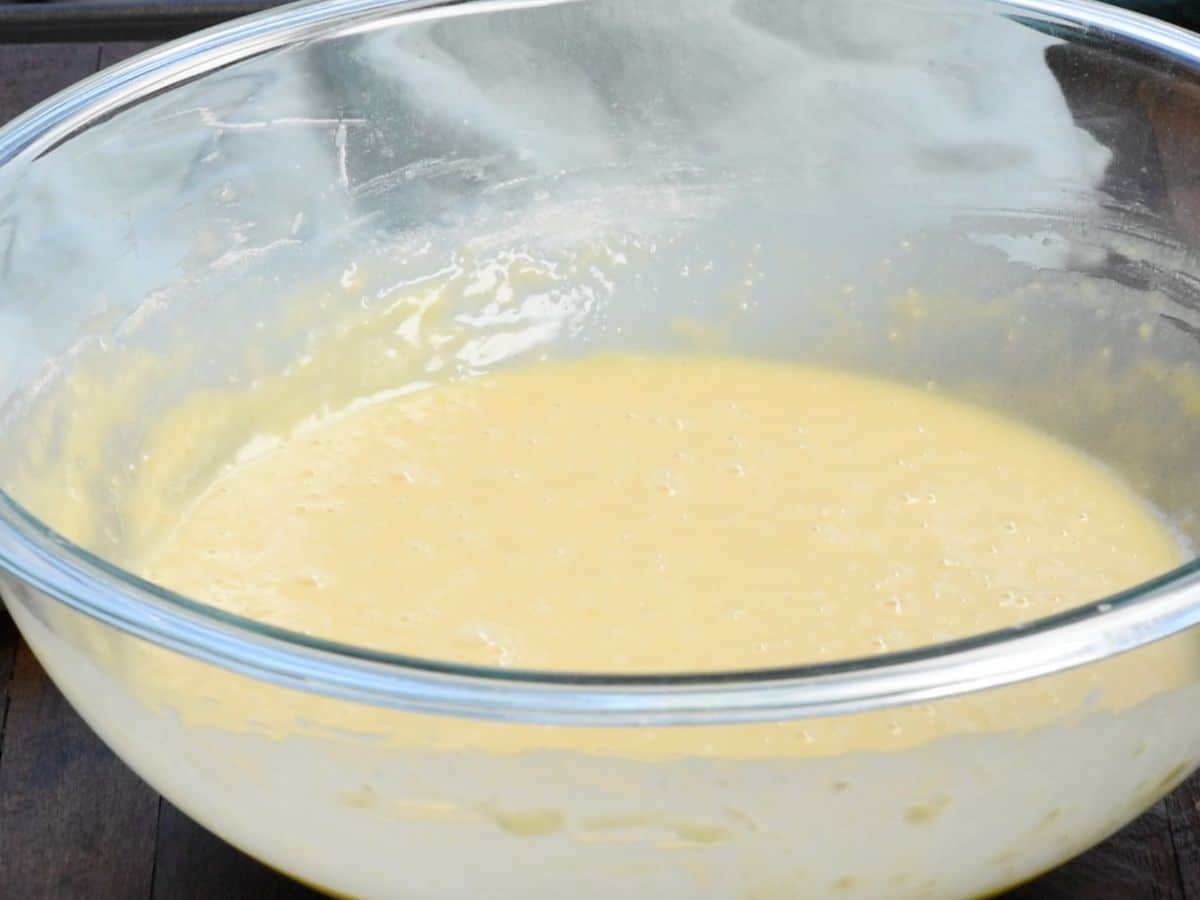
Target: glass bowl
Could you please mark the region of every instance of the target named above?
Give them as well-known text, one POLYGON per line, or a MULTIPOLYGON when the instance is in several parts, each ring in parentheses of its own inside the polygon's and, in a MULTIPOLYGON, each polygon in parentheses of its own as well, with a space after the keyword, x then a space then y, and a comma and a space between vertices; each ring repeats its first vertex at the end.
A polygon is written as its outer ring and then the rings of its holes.
POLYGON ((145 582, 127 571, 142 544, 170 524, 172 505, 221 468, 245 441, 247 414, 261 431, 282 430, 319 405, 537 358, 617 349, 714 351, 809 361, 929 386, 1017 417, 1094 455, 1155 504, 1184 541, 1200 539, 1200 352, 1198 37, 1142 17, 1079 0, 918 0, 474 2, 330 0, 276 9, 148 52, 60 94, 0 130, 0 584, 14 620, 52 678, 99 735, 148 782, 202 824, 271 865, 330 891, 361 897, 609 898, 965 897, 987 895, 1035 875, 1104 838, 1184 779, 1200 759, 1200 568, 1193 562, 1133 590, 1014 629, 901 653, 782 670, 625 675, 476 668, 346 646, 240 619, 145 582), (351 335, 362 351, 338 377, 310 370, 311 350, 332 334, 351 335))

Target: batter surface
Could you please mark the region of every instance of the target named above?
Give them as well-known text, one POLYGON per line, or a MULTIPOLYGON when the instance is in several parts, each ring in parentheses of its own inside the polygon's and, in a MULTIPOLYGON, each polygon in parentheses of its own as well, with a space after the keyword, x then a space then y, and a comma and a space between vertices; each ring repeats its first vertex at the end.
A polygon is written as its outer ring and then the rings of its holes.
POLYGON ((964 636, 1031 620, 1126 588, 1179 564, 1182 548, 1149 508, 1099 465, 1047 436, 959 402, 887 382, 797 366, 729 359, 603 356, 575 362, 546 363, 381 399, 304 427, 289 438, 232 466, 194 502, 178 526, 144 561, 145 576, 236 613, 308 634, 402 653, 503 666, 573 670, 678 671, 783 665, 868 655, 964 636))

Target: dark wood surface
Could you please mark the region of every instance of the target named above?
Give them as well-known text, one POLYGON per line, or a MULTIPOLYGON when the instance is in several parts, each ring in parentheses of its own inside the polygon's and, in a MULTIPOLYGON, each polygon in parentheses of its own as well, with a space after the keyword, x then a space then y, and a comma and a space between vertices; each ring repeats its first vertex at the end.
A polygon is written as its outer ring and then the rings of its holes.
MULTIPOLYGON (((105 748, 68 705, 21 642, 7 614, 0 610, 0 900, 123 900, 128 897, 167 900, 287 900, 317 896, 242 855, 195 824, 155 794, 105 748)), ((1059 869, 1007 895, 1012 900, 1200 900, 1200 778, 1194 778, 1111 840, 1059 869)), ((0 46, 0 123, 53 92, 148 45, 123 43, 0 46)))

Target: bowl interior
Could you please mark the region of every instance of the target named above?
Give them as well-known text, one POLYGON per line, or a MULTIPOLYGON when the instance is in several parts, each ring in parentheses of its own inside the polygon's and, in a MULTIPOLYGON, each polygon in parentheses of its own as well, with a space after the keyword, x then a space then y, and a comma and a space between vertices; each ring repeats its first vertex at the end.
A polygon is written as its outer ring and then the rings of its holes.
MULTIPOLYGON (((1120 34, 1012 4, 926 0, 688 3, 609 0, 564 4, 478 4, 437 12, 377 13, 153 90, 133 88, 120 106, 37 154, 21 154, 0 169, 0 480, 11 497, 64 537, 120 566, 136 556, 196 489, 256 435, 286 432, 317 408, 536 359, 616 349, 743 354, 826 364, 929 386, 991 406, 1059 436, 1104 461, 1155 504, 1186 539, 1200 540, 1200 483, 1187 476, 1200 450, 1195 209, 1188 174, 1200 121, 1200 85, 1189 61, 1150 45, 1158 32, 1120 34), (334 360, 321 350, 334 335, 357 350, 334 360)), ((1085 18, 1097 9, 1066 3, 1060 7, 1085 18)), ((184 55, 171 71, 204 63, 184 55)))

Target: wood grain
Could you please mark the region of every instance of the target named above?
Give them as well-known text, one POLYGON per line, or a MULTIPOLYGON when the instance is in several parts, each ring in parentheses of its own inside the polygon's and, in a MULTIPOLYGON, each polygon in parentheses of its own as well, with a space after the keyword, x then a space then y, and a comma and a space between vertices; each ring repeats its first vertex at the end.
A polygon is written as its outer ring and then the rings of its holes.
POLYGON ((9 689, 18 642, 15 626, 1 602, 0 605, 0 764, 2 764, 5 731, 9 702, 9 689))
POLYGON ((1159 76, 1145 78, 1139 86, 1139 98, 1151 124, 1168 191, 1170 213, 1176 225, 1176 234, 1190 242, 1194 248, 1200 244, 1200 151, 1196 137, 1200 130, 1200 84, 1192 81, 1159 76))
POLYGON ((102 69, 131 57, 143 51, 156 46, 156 42, 132 41, 112 42, 101 44, 98 56, 98 68, 102 69))
POLYGON ((1172 839, 1169 811, 1165 802, 1161 802, 1106 842, 1036 880, 1005 895, 1004 900, 1085 900, 1089 898, 1121 900, 1184 900, 1172 839))
POLYGON ((1172 841, 1181 885, 1183 900, 1200 900, 1200 774, 1193 777, 1168 797, 1166 803, 1170 820, 1172 841))
POLYGON ((223 900, 313 900, 322 896, 278 874, 241 853, 193 822, 164 800, 160 816, 153 896, 158 900, 208 900, 219 897, 223 900))
POLYGON ((0 880, 5 896, 25 900, 76 898, 148 898, 153 868, 158 797, 101 744, 46 677, 26 647, 19 649, 10 688, 9 714, 0 766, 0 880))
POLYGON ((55 44, 10 46, 0 45, 0 122, 4 122, 61 89, 95 72, 99 61, 100 48, 95 45, 77 44, 55 44))

